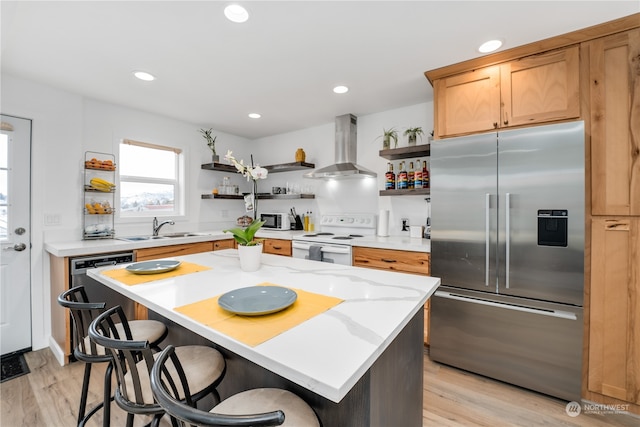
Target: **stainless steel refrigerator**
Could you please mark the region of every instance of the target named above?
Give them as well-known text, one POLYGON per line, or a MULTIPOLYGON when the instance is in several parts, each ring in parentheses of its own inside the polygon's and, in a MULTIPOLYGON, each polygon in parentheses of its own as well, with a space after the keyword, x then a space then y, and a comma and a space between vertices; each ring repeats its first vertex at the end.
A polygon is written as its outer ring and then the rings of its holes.
POLYGON ((442 285, 433 296, 430 323, 430 354, 433 360, 567 400, 580 399, 583 322, 584 248, 585 219, 584 214, 584 122, 576 121, 565 123, 494 132, 435 141, 431 144, 431 241, 432 275, 442 278, 442 285))

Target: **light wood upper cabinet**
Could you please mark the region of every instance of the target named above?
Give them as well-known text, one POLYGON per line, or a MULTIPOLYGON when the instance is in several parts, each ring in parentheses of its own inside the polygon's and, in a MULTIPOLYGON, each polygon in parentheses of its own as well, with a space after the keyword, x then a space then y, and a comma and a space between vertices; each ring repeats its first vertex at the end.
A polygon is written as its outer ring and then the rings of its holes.
POLYGON ((502 106, 500 127, 516 126, 551 121, 562 120, 580 117, 579 70, 579 47, 575 46, 566 49, 529 57, 507 63, 500 66, 500 85, 502 106))
POLYGON ((589 55, 589 90, 591 114, 591 202, 592 215, 640 215, 640 28, 626 32, 584 43, 589 55))
POLYGON ((434 93, 436 104, 436 134, 440 137, 444 137, 485 131, 495 129, 576 118, 580 116, 579 71, 579 46, 572 46, 568 48, 532 56, 439 79, 434 82, 434 93))
POLYGON ((441 137, 490 130, 497 127, 500 116, 500 70, 498 66, 483 68, 470 72, 441 79, 434 82, 434 94, 437 108, 436 113, 436 134, 441 137))
POLYGON ((598 218, 592 220, 592 239, 589 348, 588 389, 593 392, 625 401, 640 404, 640 217, 619 217, 617 218, 598 218))

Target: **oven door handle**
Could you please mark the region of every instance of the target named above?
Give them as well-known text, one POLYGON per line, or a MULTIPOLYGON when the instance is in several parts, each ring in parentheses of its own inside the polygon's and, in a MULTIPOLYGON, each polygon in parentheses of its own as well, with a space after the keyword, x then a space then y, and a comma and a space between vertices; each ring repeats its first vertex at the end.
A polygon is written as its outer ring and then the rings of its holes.
POLYGON ((344 246, 334 246, 330 245, 326 246, 324 244, 320 250, 324 253, 345 254, 350 254, 351 250, 350 246, 342 247, 344 246))
POLYGON ((303 242, 293 241, 292 244, 292 248, 294 249, 309 250, 310 247, 315 245, 320 246, 323 253, 346 254, 351 254, 351 246, 337 246, 325 244, 315 244, 307 242, 303 242))

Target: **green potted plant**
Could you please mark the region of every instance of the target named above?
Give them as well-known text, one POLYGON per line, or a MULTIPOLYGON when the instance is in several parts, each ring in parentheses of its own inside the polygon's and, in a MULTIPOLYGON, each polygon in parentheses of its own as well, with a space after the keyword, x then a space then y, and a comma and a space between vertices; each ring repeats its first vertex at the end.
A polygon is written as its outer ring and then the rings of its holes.
POLYGON ((398 134, 396 130, 393 127, 387 130, 383 128, 383 135, 380 136, 383 138, 383 149, 390 149, 391 141, 392 139, 394 142, 394 148, 397 148, 398 134))
POLYGON ((414 128, 408 128, 404 133, 405 136, 408 136, 408 145, 411 146, 416 145, 418 134, 422 140, 422 136, 424 133, 421 127, 416 127, 414 128))
POLYGON ((246 228, 242 228, 238 227, 225 230, 222 231, 226 233, 232 233, 234 238, 239 245, 246 246, 254 246, 260 244, 262 240, 254 239, 256 232, 264 225, 265 221, 262 221, 255 219, 246 228))
POLYGON ((203 129, 200 129, 199 131, 207 141, 207 146, 211 149, 212 153, 212 162, 217 162, 219 161, 219 157, 216 152, 215 144, 217 137, 216 135, 212 137, 211 132, 212 134, 212 130, 211 128, 207 130, 203 129))
POLYGON ((255 219, 250 225, 245 228, 237 227, 222 231, 232 233, 235 240, 238 244, 238 253, 240 262, 240 266, 243 271, 250 272, 260 269, 262 249, 262 240, 254 238, 256 233, 262 226, 266 222, 255 219))

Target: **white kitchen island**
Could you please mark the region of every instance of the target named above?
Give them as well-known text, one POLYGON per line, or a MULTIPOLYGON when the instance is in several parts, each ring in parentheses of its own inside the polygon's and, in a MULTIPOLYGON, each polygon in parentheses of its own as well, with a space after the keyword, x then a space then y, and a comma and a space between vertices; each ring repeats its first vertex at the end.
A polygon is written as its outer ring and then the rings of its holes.
POLYGON ((217 346, 227 358, 228 370, 219 390, 223 397, 250 387, 271 386, 287 388, 303 397, 315 410, 325 426, 420 426, 422 420, 423 305, 438 287, 440 280, 431 277, 336 265, 266 254, 262 254, 262 266, 258 271, 251 273, 240 271, 237 250, 225 250, 171 258, 210 267, 210 270, 129 286, 101 274, 106 270, 121 269, 124 265, 94 269, 88 275, 145 306, 181 329, 178 341, 184 341, 187 330, 217 346), (231 290, 266 283, 343 299, 340 304, 258 345, 252 347, 174 310, 178 307, 221 295, 231 290))

